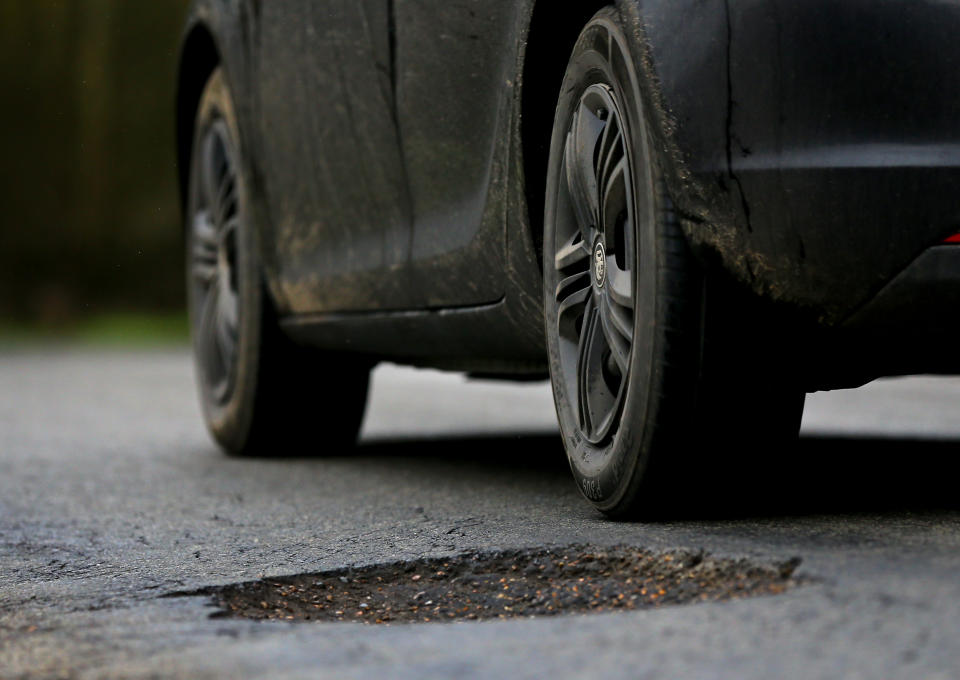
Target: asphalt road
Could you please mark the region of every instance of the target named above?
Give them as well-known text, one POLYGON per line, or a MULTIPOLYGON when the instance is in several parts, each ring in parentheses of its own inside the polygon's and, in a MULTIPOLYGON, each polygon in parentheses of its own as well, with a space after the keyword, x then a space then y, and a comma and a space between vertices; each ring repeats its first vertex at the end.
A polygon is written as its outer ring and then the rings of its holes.
MULTIPOLYGON (((937 379, 888 380, 853 392, 813 395, 808 402, 801 447, 789 460, 773 460, 734 494, 719 488, 700 518, 646 524, 605 522, 580 499, 566 472, 547 386, 469 382, 454 376, 386 367, 378 370, 361 447, 321 459, 235 460, 220 456, 200 424, 187 355, 181 351, 112 354, 64 350, 0 354, 0 677, 385 677, 830 678, 960 678, 960 546, 958 478, 960 381, 937 379), (803 559, 798 573, 814 582, 779 596, 611 614, 500 621, 380 626, 213 620, 206 598, 160 597, 168 593, 277 575, 482 549, 577 544, 703 549, 717 555, 765 560, 803 559)), ((677 498, 678 511, 692 499, 677 498)))

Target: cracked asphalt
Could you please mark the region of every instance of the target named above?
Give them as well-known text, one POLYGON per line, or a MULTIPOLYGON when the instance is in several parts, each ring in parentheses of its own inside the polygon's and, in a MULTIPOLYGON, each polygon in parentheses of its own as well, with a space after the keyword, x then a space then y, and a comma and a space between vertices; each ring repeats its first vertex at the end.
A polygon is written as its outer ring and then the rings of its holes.
MULTIPOLYGON (((830 678, 960 678, 960 540, 958 478, 960 380, 921 378, 878 382, 856 391, 810 396, 800 448, 788 457, 772 455, 769 468, 746 471, 743 489, 720 489, 701 510, 702 518, 644 524, 607 522, 579 498, 566 470, 547 385, 470 382, 461 377, 386 366, 378 369, 361 447, 316 459, 236 460, 220 456, 202 428, 185 350, 114 352, 63 349, 4 351, 0 362, 0 677, 387 677, 830 678), (482 550, 574 545, 630 545, 645 550, 703 550, 715 556, 775 562, 801 558, 796 574, 814 582, 781 595, 583 616, 384 626, 208 618, 214 610, 205 597, 169 597, 165 594, 255 579, 482 550)), ((678 511, 692 501, 678 497, 678 511)))

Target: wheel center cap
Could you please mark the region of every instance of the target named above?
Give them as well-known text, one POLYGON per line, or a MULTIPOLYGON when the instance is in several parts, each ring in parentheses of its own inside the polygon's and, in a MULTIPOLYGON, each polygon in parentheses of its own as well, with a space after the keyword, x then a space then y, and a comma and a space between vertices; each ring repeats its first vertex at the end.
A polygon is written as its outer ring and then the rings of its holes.
POLYGON ((596 243, 594 250, 594 272, 595 282, 598 287, 604 286, 606 271, 606 261, 605 250, 601 241, 596 243))

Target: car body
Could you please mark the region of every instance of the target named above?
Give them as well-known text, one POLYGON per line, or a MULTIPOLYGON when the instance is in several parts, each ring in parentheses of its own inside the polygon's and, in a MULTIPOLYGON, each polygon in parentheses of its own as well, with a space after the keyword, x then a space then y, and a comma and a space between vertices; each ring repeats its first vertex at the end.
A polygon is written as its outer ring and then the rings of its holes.
MULTIPOLYGON (((515 379, 547 374, 543 306, 543 224, 552 125, 568 58, 585 23, 607 3, 518 0, 283 0, 197 0, 190 11, 181 58, 177 109, 181 183, 187 193, 195 114, 206 77, 219 66, 232 91, 264 281, 284 332, 303 346, 515 379)), ((709 276, 722 278, 756 303, 762 332, 742 338, 774 349, 804 391, 854 386, 886 374, 957 372, 952 307, 960 297, 960 251, 947 241, 960 227, 960 143, 959 5, 937 1, 619 0, 615 7, 636 55, 636 74, 664 182, 690 250, 709 276)))

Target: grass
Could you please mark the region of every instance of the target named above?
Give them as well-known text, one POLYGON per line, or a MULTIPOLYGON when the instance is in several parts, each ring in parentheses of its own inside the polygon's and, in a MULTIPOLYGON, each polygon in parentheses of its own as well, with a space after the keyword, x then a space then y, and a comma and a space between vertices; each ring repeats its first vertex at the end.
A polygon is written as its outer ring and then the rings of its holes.
POLYGON ((19 347, 34 345, 67 344, 100 347, 143 347, 181 345, 189 342, 189 325, 185 312, 163 314, 123 313, 99 315, 76 323, 57 325, 5 324, 0 321, 0 346, 19 347))

